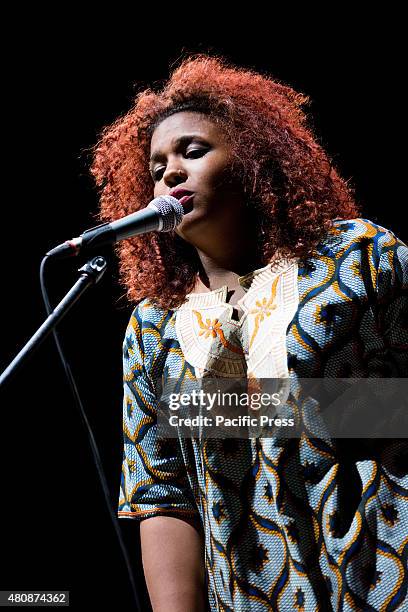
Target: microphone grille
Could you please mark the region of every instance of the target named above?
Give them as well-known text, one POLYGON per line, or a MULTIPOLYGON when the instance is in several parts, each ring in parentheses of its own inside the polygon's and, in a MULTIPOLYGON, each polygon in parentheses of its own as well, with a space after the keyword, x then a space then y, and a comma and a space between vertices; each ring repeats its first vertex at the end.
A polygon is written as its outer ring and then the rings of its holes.
POLYGON ((156 209, 160 215, 162 223, 162 227, 159 231, 167 232, 173 230, 176 226, 180 224, 184 215, 184 211, 183 207, 175 197, 167 195, 168 196, 161 196, 154 199, 148 206, 156 209))

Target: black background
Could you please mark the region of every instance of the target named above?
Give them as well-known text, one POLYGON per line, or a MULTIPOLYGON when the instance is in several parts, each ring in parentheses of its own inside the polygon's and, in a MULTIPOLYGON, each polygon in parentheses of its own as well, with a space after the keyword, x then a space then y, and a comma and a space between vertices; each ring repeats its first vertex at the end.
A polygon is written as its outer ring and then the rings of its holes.
MULTIPOLYGON (((38 274, 41 257, 49 248, 93 226, 98 199, 87 169, 86 149, 95 143, 99 130, 129 108, 137 86, 166 78, 171 64, 188 51, 222 53, 235 63, 265 71, 312 97, 311 111, 317 135, 343 174, 355 186, 357 199, 363 206, 363 216, 393 230, 403 241, 408 239, 407 226, 402 224, 402 187, 400 158, 396 152, 404 122, 405 109, 397 16, 377 13, 359 18, 340 9, 331 16, 321 13, 294 27, 293 16, 263 15, 259 10, 239 22, 220 21, 206 11, 207 27, 196 33, 201 14, 192 15, 190 26, 179 26, 183 9, 168 5, 159 10, 152 6, 147 16, 121 14, 101 25, 84 23, 80 13, 71 16, 34 13, 14 17, 4 26, 11 36, 3 51, 3 101, 6 106, 2 118, 3 171, 2 236, 2 321, 1 360, 4 368, 46 317, 40 296, 38 274)), ((71 590, 71 608, 86 605, 94 609, 109 602, 132 609, 132 598, 126 571, 103 498, 84 427, 74 405, 53 343, 49 339, 8 385, 1 397, 1 526, 2 560, 1 589, 40 590, 71 590)), ((112 506, 116 512, 122 456, 121 344, 131 309, 118 282, 116 261, 108 250, 109 269, 102 281, 77 304, 59 328, 101 455, 110 490, 112 506)), ((81 259, 51 265, 47 277, 53 305, 76 280, 81 259)), ((137 521, 119 521, 130 554, 140 590, 144 589, 140 565, 137 521)))

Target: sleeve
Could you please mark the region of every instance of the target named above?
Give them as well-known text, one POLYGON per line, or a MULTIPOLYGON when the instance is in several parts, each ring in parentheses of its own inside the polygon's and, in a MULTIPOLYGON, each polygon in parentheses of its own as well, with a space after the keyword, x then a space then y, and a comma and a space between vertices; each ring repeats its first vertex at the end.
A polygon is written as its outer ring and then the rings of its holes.
POLYGON ((123 382, 124 386, 123 401, 123 458, 119 497, 118 518, 141 519, 159 515, 182 517, 197 517, 198 511, 188 479, 179 440, 160 438, 156 435, 157 425, 157 402, 153 387, 144 364, 144 351, 142 337, 142 327, 137 306, 130 320, 123 345, 123 382))
POLYGON ((408 247, 390 231, 385 234, 378 252, 379 256, 376 280, 376 315, 377 327, 380 343, 372 359, 372 367, 386 377, 408 377, 408 247))

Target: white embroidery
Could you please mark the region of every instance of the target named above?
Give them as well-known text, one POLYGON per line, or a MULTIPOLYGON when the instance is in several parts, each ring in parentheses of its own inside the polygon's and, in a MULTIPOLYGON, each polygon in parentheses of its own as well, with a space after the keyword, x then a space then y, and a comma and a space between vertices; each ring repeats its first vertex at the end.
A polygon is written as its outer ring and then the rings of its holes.
POLYGON ((238 279, 240 283, 248 291, 238 302, 244 313, 239 321, 232 320, 233 306, 226 302, 228 288, 226 285, 214 291, 188 294, 185 303, 176 310, 176 333, 186 360, 193 366, 197 377, 206 375, 228 377, 284 378, 289 376, 287 364, 286 336, 287 328, 296 313, 299 302, 298 286, 297 282, 298 268, 297 262, 293 260, 279 260, 238 279))

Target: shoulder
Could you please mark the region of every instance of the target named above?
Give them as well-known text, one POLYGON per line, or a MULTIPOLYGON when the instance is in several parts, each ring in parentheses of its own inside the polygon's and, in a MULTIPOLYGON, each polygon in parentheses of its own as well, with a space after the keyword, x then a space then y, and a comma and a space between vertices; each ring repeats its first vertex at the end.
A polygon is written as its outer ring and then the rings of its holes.
POLYGON ((161 307, 156 305, 148 298, 144 298, 135 306, 132 312, 126 329, 124 343, 127 344, 136 342, 140 345, 143 345, 143 336, 150 330, 157 330, 158 326, 162 326, 164 321, 169 318, 173 311, 161 307))
POLYGON ((396 250, 401 247, 404 251, 408 247, 390 230, 370 220, 361 218, 344 220, 338 219, 333 220, 333 226, 325 240, 317 247, 318 253, 332 255, 337 257, 346 256, 350 252, 357 250, 364 250, 369 251, 370 256, 375 261, 379 260, 382 255, 390 250, 396 250))
POLYGON ((319 244, 316 250, 317 254, 316 260, 329 262, 335 272, 335 278, 347 282, 355 281, 356 275, 371 282, 374 289, 378 291, 380 285, 407 287, 408 281, 408 246, 390 230, 368 219, 357 218, 345 220, 335 219, 332 228, 324 241, 319 244))

